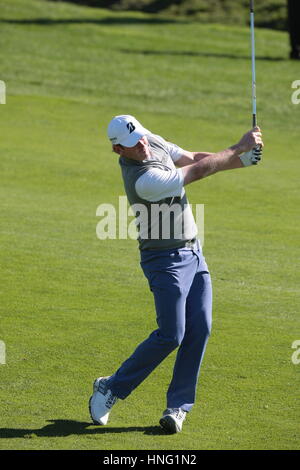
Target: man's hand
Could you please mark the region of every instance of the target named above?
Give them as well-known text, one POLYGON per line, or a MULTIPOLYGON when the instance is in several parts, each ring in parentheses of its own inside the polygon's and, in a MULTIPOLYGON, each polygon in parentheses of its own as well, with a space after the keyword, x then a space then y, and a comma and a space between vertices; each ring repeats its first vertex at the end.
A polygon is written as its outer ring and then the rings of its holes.
POLYGON ((255 127, 244 135, 236 146, 240 154, 241 153, 248 152, 253 149, 259 144, 262 148, 264 145, 262 139, 262 135, 261 131, 259 127, 255 127))
POLYGON ((243 164, 243 166, 246 166, 255 165, 261 160, 262 154, 262 148, 259 143, 256 147, 249 151, 244 153, 239 157, 243 164))

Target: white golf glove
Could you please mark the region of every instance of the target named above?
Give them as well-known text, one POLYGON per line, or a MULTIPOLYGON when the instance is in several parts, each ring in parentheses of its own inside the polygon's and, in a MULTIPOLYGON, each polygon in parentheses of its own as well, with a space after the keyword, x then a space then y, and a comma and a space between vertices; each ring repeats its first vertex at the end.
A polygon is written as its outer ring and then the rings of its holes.
POLYGON ((261 159, 262 155, 262 147, 259 145, 258 145, 251 150, 242 154, 239 158, 240 158, 244 166, 256 165, 261 159))

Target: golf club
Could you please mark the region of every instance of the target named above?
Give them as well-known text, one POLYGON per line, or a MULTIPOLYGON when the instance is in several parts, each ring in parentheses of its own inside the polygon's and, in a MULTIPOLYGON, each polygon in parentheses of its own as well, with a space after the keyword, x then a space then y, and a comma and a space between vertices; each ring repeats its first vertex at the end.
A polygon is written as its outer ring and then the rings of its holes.
MULTIPOLYGON (((252 124, 253 128, 257 126, 257 122, 256 99, 256 78, 255 55, 255 43, 254 20, 254 0, 250 0, 250 16, 251 38, 251 51, 252 73, 252 124)), ((262 148, 260 144, 255 145, 255 151, 260 152, 262 148)))
POLYGON ((252 72, 252 121, 253 127, 257 127, 257 122, 256 101, 256 77, 255 56, 255 42, 254 21, 254 0, 250 0, 250 16, 251 38, 251 50, 252 72))

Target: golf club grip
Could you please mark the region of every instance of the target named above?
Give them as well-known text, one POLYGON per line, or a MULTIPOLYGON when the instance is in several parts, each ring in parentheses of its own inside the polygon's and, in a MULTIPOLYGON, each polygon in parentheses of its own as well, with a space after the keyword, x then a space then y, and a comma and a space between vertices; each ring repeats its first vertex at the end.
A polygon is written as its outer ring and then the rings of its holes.
MULTIPOLYGON (((257 127, 257 118, 256 114, 253 114, 253 118, 252 125, 253 123, 253 128, 257 127)), ((257 144, 254 148, 258 150, 261 150, 262 147, 261 144, 257 144)))
MULTIPOLYGON (((253 118, 252 122, 253 128, 257 127, 257 118, 256 114, 253 114, 253 118)), ((261 149, 261 145, 259 144, 257 144, 254 148, 259 150, 261 149)))
MULTIPOLYGON (((253 128, 257 127, 257 119, 256 114, 253 114, 253 120, 252 122, 253 128)), ((258 144, 253 148, 260 150, 262 146, 259 144, 258 144)))

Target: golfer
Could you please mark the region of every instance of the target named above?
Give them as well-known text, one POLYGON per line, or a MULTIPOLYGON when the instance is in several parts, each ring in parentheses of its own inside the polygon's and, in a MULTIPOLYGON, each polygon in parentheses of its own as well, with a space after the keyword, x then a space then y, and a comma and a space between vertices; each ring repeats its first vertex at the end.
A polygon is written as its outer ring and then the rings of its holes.
POLYGON ((95 424, 106 425, 112 407, 118 399, 124 399, 174 350, 178 348, 171 381, 167 390, 166 407, 160 420, 160 424, 166 432, 173 433, 180 432, 187 413, 191 411, 195 400, 196 388, 201 364, 211 330, 212 314, 212 291, 210 275, 197 235, 197 228, 185 192, 185 186, 220 171, 251 166, 259 161, 263 144, 260 129, 255 128, 246 133, 238 143, 218 153, 192 152, 183 149, 144 128, 132 115, 121 115, 113 118, 108 127, 108 135, 114 152, 118 154, 127 197, 136 217, 142 268, 154 297, 158 328, 136 348, 132 355, 109 377, 100 377, 94 381, 93 392, 89 402, 90 415, 95 424))

